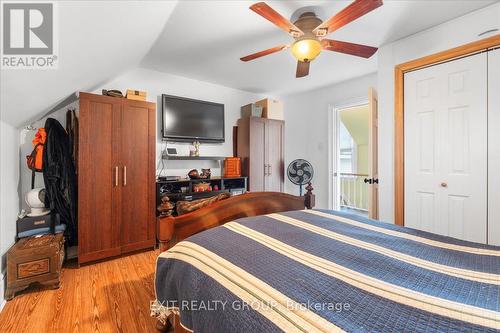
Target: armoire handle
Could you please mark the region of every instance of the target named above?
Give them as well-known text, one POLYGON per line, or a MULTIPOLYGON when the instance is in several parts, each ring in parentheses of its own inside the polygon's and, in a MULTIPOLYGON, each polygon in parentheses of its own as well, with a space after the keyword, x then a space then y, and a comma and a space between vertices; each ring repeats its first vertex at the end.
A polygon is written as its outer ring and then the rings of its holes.
POLYGON ((115 182, 114 186, 117 187, 118 185, 119 178, 118 173, 118 166, 115 166, 115 182))
POLYGON ((123 186, 126 186, 127 184, 127 168, 125 165, 123 168, 123 186))

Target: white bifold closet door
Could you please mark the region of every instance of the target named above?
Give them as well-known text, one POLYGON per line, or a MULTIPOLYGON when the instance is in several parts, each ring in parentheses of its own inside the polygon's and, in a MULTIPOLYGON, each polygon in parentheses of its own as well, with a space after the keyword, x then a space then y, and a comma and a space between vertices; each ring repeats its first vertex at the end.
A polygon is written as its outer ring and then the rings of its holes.
POLYGON ((487 239, 487 157, 488 150, 487 123, 487 53, 482 53, 407 73, 404 80, 405 172, 405 226, 466 240, 485 243, 487 239))
POLYGON ((489 144, 488 147, 488 243, 494 245, 500 245, 500 49, 496 49, 488 52, 488 137, 489 144))

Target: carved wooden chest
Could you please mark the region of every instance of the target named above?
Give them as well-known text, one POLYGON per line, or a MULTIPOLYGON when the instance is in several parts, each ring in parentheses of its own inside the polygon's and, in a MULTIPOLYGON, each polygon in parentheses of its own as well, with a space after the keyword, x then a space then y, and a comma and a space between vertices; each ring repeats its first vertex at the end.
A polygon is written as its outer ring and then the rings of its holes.
POLYGON ((60 283, 60 274, 65 255, 64 250, 64 239, 63 234, 59 233, 55 235, 45 235, 38 237, 34 237, 24 238, 18 241, 7 253, 7 286, 5 294, 5 298, 10 301, 15 295, 15 293, 23 290, 31 284, 36 282, 50 286, 55 289, 59 287, 60 283))

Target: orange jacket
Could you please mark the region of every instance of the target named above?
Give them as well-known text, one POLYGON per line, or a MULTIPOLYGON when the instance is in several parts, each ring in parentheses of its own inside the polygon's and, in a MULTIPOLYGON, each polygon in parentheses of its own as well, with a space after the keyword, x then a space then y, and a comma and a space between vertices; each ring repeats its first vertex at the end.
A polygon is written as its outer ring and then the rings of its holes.
POLYGON ((43 165, 43 155, 44 145, 46 141, 46 133, 44 128, 39 128, 32 142, 34 146, 34 149, 31 155, 27 156, 27 163, 29 168, 38 171, 42 171, 43 165))

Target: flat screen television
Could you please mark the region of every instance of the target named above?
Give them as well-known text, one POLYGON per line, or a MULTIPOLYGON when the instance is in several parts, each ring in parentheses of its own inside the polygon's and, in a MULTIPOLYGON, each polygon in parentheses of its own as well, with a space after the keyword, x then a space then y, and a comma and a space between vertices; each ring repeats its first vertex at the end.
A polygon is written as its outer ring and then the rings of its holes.
POLYGON ((224 104, 221 104, 162 94, 162 136, 164 140, 175 141, 186 141, 217 142, 221 143, 225 141, 224 117, 224 104))

